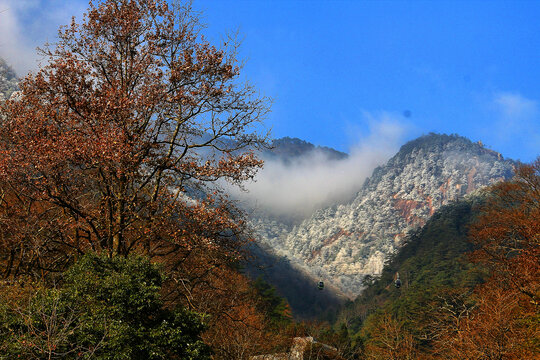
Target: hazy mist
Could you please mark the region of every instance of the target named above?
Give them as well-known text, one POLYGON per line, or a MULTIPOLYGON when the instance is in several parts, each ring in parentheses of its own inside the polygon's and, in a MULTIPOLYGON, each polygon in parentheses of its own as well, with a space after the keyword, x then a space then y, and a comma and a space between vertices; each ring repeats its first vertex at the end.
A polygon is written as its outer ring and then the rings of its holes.
POLYGON ((276 215, 287 216, 295 218, 302 218, 308 216, 316 209, 349 200, 359 191, 366 177, 370 176, 375 167, 382 164, 398 151, 406 131, 406 127, 398 122, 395 117, 387 113, 383 113, 374 120, 372 116, 370 130, 367 135, 359 138, 355 145, 350 148, 349 157, 343 160, 330 160, 320 151, 314 151, 303 157, 296 158, 287 163, 274 159, 266 159, 264 167, 259 173, 254 181, 245 185, 247 192, 242 192, 237 189, 231 190, 233 195, 249 206, 258 209, 262 209, 276 215))

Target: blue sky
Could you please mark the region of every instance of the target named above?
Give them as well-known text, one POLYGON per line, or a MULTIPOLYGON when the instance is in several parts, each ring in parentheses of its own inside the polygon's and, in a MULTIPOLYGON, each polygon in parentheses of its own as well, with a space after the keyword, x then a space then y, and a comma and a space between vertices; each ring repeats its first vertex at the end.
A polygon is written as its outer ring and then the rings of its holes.
MULTIPOLYGON (((456 133, 478 141, 508 157, 531 162, 540 152, 540 2, 526 1, 499 2, 490 1, 256 1, 194 0, 194 7, 202 12, 207 36, 218 41, 224 32, 239 30, 243 42, 240 55, 247 60, 243 74, 264 94, 275 99, 267 123, 275 137, 290 136, 347 151, 381 131, 391 132, 401 142, 429 132, 456 133)), ((46 40, 53 41, 58 24, 68 23, 71 15, 80 16, 88 1, 0 0, 0 32, 0 56, 6 57, 20 72, 32 68, 33 48, 46 40)))

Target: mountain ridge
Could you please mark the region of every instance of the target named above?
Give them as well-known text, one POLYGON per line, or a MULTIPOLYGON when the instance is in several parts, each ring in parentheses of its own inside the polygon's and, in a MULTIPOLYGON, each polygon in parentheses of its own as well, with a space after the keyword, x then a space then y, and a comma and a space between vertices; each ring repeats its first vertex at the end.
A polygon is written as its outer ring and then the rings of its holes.
POLYGON ((327 159, 331 161, 336 160, 342 160, 348 158, 348 154, 325 146, 315 145, 299 138, 291 137, 284 137, 272 140, 271 149, 263 153, 263 157, 271 159, 278 159, 286 163, 289 163, 296 158, 317 153, 317 152, 327 157, 327 159))
POLYGON ((514 162, 506 160, 498 153, 459 135, 445 135, 430 133, 407 143, 384 165, 378 167, 364 183, 352 201, 318 210, 310 217, 288 229, 281 229, 280 235, 273 237, 261 231, 260 240, 275 249, 278 254, 285 256, 294 264, 319 279, 328 281, 352 298, 362 290, 362 276, 379 274, 387 257, 397 249, 408 231, 422 226, 437 209, 450 202, 462 198, 478 189, 511 176, 514 162))

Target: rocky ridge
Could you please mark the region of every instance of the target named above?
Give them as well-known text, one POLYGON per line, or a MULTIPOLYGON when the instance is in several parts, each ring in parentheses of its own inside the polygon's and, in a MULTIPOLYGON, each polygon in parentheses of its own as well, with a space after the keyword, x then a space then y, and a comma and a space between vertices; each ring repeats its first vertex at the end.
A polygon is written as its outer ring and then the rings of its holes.
POLYGON ((478 189, 511 176, 514 162, 505 159, 498 153, 457 135, 428 134, 401 146, 400 151, 385 164, 376 169, 351 202, 319 210, 299 224, 291 225, 263 218, 255 219, 253 223, 261 241, 275 249, 277 253, 290 259, 290 261, 315 277, 328 281, 350 297, 356 296, 362 289, 363 276, 380 274, 386 258, 398 248, 408 231, 422 225, 441 206, 465 196, 478 189))
POLYGON ((0 101, 7 99, 11 96, 12 93, 18 90, 18 82, 19 80, 14 70, 0 57, 0 101))

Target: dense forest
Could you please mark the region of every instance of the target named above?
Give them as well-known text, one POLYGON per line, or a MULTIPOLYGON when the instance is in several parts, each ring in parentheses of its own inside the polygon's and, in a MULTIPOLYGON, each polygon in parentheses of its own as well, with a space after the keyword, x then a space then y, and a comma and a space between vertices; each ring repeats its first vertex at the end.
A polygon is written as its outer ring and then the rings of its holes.
MULTIPOLYGON (((248 359, 259 354, 286 353, 302 337, 312 337, 302 356, 306 359, 530 359, 539 358, 540 333, 540 161, 517 167, 514 180, 501 182, 464 201, 454 203, 436 212, 425 226, 410 233, 403 246, 388 260, 381 276, 365 276, 363 294, 340 309, 329 309, 324 305, 338 302, 333 295, 317 289, 308 279, 286 278, 296 273, 290 268, 279 287, 305 287, 305 296, 292 306, 313 308, 304 314, 291 314, 291 307, 263 277, 249 279, 245 265, 253 257, 252 236, 244 214, 220 187, 223 182, 241 186, 264 165, 254 152, 269 147, 268 136, 261 125, 268 111, 270 101, 241 79, 241 60, 237 58, 238 42, 230 37, 217 46, 205 40, 199 17, 188 4, 158 0, 93 0, 83 19, 60 29, 58 42, 40 50, 46 64, 20 81, 18 93, 0 103, 0 359, 248 359), (298 321, 316 314, 325 318, 319 321, 298 321)), ((273 257, 260 253, 262 265, 277 261, 273 257)))

